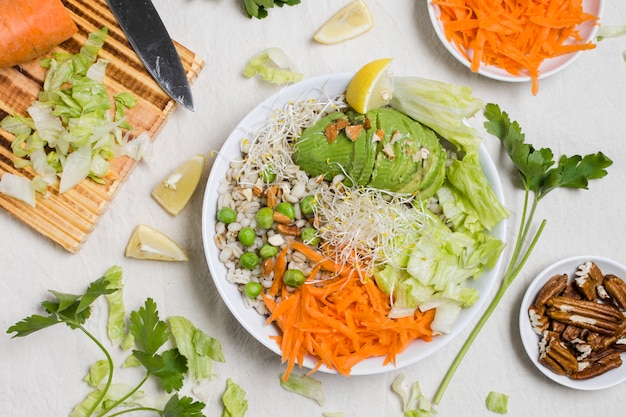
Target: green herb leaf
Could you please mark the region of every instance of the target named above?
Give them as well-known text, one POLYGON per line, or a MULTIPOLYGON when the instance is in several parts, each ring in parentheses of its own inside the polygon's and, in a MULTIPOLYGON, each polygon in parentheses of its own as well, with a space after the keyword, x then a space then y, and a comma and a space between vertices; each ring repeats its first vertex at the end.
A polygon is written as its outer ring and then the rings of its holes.
POLYGON ((511 122, 507 113, 501 111, 498 105, 494 104, 487 104, 485 107, 485 116, 487 120, 485 127, 489 133, 499 138, 511 160, 519 172, 524 188, 529 189, 538 189, 539 185, 537 183, 533 183, 533 179, 540 177, 554 164, 552 150, 544 148, 537 150, 531 145, 524 143, 525 137, 517 121, 511 122))
POLYGON ((193 402, 192 398, 186 397, 179 398, 178 395, 173 395, 166 404, 163 410, 162 417, 204 417, 202 411, 206 404, 199 402, 193 402))
POLYGON ((32 315, 9 327, 6 333, 17 333, 12 337, 21 337, 26 336, 34 332, 51 326, 62 322, 54 315, 47 316, 36 315, 32 315))
POLYGON ((165 350, 162 355, 154 354, 149 354, 145 352, 134 350, 133 353, 141 363, 145 367, 149 374, 158 377, 162 382, 164 391, 168 393, 179 390, 183 386, 184 375, 187 371, 186 358, 176 349, 165 350))
POLYGON ((577 155, 570 157, 562 156, 559 160, 558 166, 548 171, 542 179, 541 186, 538 198, 541 198, 552 190, 559 187, 587 189, 589 180, 602 178, 607 175, 606 167, 607 169, 613 162, 600 151, 596 154, 591 154, 584 157, 577 155))
POLYGON ((269 9, 275 6, 281 7, 284 5, 295 5, 300 4, 300 0, 243 0, 244 9, 248 17, 260 19, 264 18, 268 16, 268 9, 269 9))
POLYGON ((145 305, 138 310, 130 313, 130 331, 141 350, 149 355, 155 354, 161 346, 167 342, 170 335, 167 324, 159 319, 157 308, 156 304, 152 298, 148 298, 145 302, 145 305))

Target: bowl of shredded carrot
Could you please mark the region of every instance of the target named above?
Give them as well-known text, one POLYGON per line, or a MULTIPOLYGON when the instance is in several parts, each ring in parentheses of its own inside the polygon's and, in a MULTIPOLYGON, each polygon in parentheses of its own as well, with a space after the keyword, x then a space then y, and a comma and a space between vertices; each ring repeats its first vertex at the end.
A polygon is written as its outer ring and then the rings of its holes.
POLYGON ((558 73, 574 62, 584 52, 595 48, 594 38, 599 27, 605 0, 503 1, 455 0, 431 0, 429 6, 430 19, 438 37, 449 52, 459 61, 474 72, 492 79, 509 82, 531 82, 532 93, 536 95, 539 90, 539 80, 558 73))
MULTIPOLYGON (((293 240, 276 254, 271 274, 284 273, 286 251, 306 259, 317 268, 330 271, 333 277, 322 286, 304 285, 293 292, 275 278, 251 301, 246 292, 246 271, 229 279, 230 272, 237 268, 237 260, 223 258, 222 234, 228 234, 218 216, 222 197, 230 199, 233 193, 224 190, 241 176, 231 174, 233 166, 251 158, 252 151, 260 139, 254 134, 284 120, 283 109, 292 106, 341 106, 343 94, 354 73, 342 73, 312 78, 284 88, 255 107, 234 129, 216 155, 205 189, 202 219, 202 231, 205 254, 213 282, 223 301, 242 327, 265 347, 279 355, 286 368, 283 378, 299 368, 345 375, 367 375, 388 372, 411 365, 432 355, 458 336, 480 310, 497 278, 498 266, 484 271, 481 276, 467 284, 476 290, 480 298, 475 304, 462 310, 449 333, 435 336, 430 328, 434 313, 434 309, 398 319, 389 319, 390 300, 375 283, 373 279, 362 279, 355 269, 334 263, 316 248, 293 240)), ((502 201, 503 194, 498 172, 485 147, 481 145, 479 155, 482 168, 497 197, 502 201)), ((504 241, 505 225, 501 222, 491 231, 495 237, 504 241)), ((243 204, 254 199, 253 194, 237 196, 243 204)))

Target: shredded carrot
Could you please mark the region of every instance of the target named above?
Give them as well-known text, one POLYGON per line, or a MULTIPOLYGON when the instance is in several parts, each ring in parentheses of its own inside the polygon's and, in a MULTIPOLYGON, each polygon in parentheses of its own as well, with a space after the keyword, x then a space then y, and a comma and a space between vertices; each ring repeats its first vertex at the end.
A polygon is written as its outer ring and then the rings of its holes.
POLYGON ((599 18, 583 11, 582 0, 432 0, 432 4, 439 6, 445 35, 469 61, 471 70, 478 73, 480 63, 496 66, 514 75, 526 75, 531 78, 533 95, 537 95, 539 87, 540 67, 545 60, 566 54, 595 48, 595 44, 582 38, 578 29, 584 23, 597 24, 599 18))
POLYGON ((18 65, 39 57, 48 52, 53 48, 69 38, 79 30, 68 12, 60 0, 0 0, 0 68, 18 65))
POLYGON ((391 320, 388 316, 391 309, 389 298, 376 285, 371 279, 362 280, 360 275, 351 267, 337 264, 310 246, 294 241, 290 245, 296 250, 307 255, 317 266, 332 272, 339 272, 334 278, 320 282, 308 281, 298 289, 291 291, 282 291, 280 299, 275 299, 270 290, 263 298, 270 313, 266 324, 276 323, 281 330, 281 334, 274 337, 281 349, 283 362, 288 365, 283 377, 286 381, 296 365, 302 366, 305 356, 315 357, 316 364, 307 374, 315 372, 323 365, 347 377, 355 365, 369 357, 384 357, 384 364, 395 363, 397 355, 404 351, 411 342, 417 339, 432 340, 431 323, 434 317, 434 310, 422 313, 417 310, 414 316, 391 320))

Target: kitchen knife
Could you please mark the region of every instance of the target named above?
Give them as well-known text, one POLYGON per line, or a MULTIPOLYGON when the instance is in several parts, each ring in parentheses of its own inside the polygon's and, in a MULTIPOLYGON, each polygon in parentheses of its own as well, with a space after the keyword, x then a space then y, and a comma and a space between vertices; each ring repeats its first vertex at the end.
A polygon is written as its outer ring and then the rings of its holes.
POLYGON ((173 99, 188 109, 193 110, 193 99, 189 83, 179 55, 158 13, 150 0, 107 0, 109 6, 133 48, 148 71, 166 93, 173 99))

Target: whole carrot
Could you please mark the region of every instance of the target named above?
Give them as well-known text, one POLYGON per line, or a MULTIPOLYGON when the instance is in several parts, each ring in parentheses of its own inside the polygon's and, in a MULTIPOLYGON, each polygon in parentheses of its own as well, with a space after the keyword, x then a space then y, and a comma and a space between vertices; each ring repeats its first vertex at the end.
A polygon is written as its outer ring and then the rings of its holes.
POLYGON ((72 19, 69 12, 59 0, 0 0, 0 68, 13 66, 30 61, 45 54, 77 32, 78 28, 72 19))

